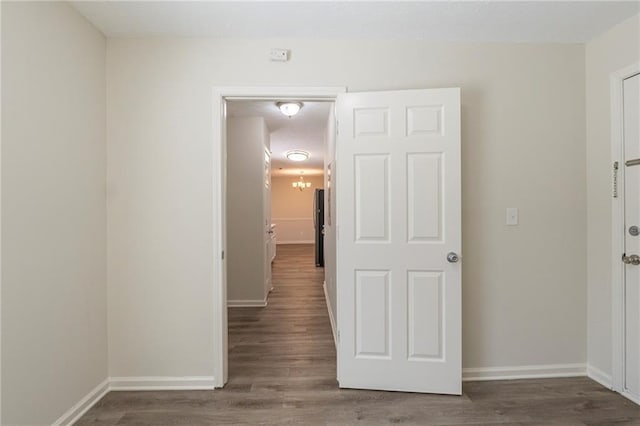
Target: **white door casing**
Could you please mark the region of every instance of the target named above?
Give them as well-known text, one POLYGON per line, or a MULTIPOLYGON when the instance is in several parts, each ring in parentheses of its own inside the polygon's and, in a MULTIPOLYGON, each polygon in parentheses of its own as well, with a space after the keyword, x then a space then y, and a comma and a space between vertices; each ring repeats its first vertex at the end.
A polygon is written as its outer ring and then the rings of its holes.
POLYGON ((269 293, 273 288, 272 277, 272 267, 271 263, 272 259, 272 252, 271 245, 272 241, 271 216, 271 154, 269 148, 265 146, 264 151, 264 171, 263 176, 264 184, 263 193, 264 243, 264 257, 265 279, 265 301, 269 293))
MULTIPOLYGON (((623 81, 623 110, 624 188, 624 250, 628 260, 633 255, 640 255, 640 237, 631 227, 636 226, 640 230, 640 165, 633 161, 640 159, 640 73, 623 81)), ((636 401, 640 401, 640 265, 626 264, 624 270, 624 377, 623 391, 636 401)))
POLYGON ((214 377, 214 387, 219 388, 224 386, 228 378, 228 339, 227 302, 226 292, 227 288, 226 265, 224 253, 226 246, 226 219, 225 215, 226 201, 226 99, 235 99, 256 100, 260 99, 310 101, 334 101, 339 93, 344 93, 346 89, 342 87, 284 87, 280 86, 268 87, 212 87, 212 168, 214 172, 212 177, 213 245, 212 284, 213 292, 213 324, 214 356, 212 360, 214 377))
POLYGON ((339 94, 337 101, 338 134, 336 163, 338 239, 337 243, 338 333, 338 379, 341 387, 451 394, 461 394, 461 264, 447 262, 447 253, 461 251, 460 112, 460 89, 448 89, 395 91, 339 94))

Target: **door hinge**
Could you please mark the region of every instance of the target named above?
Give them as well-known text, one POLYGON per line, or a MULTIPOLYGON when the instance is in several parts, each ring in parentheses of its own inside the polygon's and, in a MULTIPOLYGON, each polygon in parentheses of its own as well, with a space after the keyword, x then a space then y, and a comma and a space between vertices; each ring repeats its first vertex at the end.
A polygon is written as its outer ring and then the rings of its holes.
POLYGON ((339 135, 339 122, 340 121, 336 120, 336 135, 339 135))
POLYGON ((221 259, 224 260, 225 256, 225 252, 226 251, 222 250, 221 255, 221 259))
POLYGON ((338 329, 337 334, 337 342, 339 345, 340 341, 340 332, 338 329))
POLYGON ((613 198, 618 198, 618 176, 619 164, 616 160, 613 164, 613 185, 612 192, 613 198))

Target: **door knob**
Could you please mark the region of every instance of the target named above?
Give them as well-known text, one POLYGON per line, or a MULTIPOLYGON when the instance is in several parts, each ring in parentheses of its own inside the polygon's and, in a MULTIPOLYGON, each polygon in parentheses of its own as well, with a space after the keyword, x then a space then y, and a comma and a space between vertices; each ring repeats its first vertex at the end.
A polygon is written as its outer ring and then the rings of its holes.
POLYGON ((640 256, 635 254, 629 255, 628 257, 625 253, 622 258, 622 260, 625 264, 636 265, 640 265, 640 256))
MULTIPOLYGON (((459 261, 460 257, 457 253, 453 252, 449 252, 447 255, 447 261, 450 263, 456 263, 459 261)), ((639 261, 640 263, 640 259, 639 257, 639 261)))

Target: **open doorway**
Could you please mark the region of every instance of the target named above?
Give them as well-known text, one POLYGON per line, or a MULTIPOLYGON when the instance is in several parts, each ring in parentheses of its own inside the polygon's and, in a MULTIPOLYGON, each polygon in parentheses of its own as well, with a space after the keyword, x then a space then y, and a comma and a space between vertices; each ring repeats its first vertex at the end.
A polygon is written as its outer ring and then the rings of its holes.
POLYGON ((227 343, 226 271, 223 257, 226 246, 225 210, 226 192, 225 130, 227 101, 242 98, 269 100, 335 100, 336 114, 335 141, 335 222, 341 237, 335 239, 338 258, 334 302, 327 304, 334 309, 337 328, 337 376, 340 387, 452 394, 461 395, 461 268, 459 255, 461 246, 460 111, 460 88, 455 88, 343 93, 335 90, 314 89, 243 88, 214 90, 214 138, 213 142, 214 176, 214 265, 217 278, 214 282, 214 326, 215 336, 214 383, 221 388, 227 380, 227 343))
MULTIPOLYGON (((271 100, 234 100, 227 103, 227 193, 226 200, 227 222, 227 282, 229 381, 230 385, 265 382, 287 384, 295 370, 294 380, 311 377, 335 382, 335 349, 323 294, 324 274, 323 243, 325 168, 327 154, 329 121, 332 117, 333 102, 309 101, 292 103, 301 108, 297 114, 279 111, 279 102, 271 100)), ((335 254, 335 246, 327 247, 327 253, 335 254)))
MULTIPOLYGON (((313 219, 314 202, 325 187, 325 157, 329 146, 327 138, 333 138, 333 97, 298 97, 303 109, 296 117, 284 116, 275 104, 286 97, 275 96, 271 99, 236 97, 224 99, 223 133, 226 143, 221 146, 221 158, 226 159, 222 176, 226 190, 221 202, 226 235, 224 239, 226 270, 226 298, 229 316, 222 312, 227 322, 221 331, 228 348, 221 356, 223 371, 230 367, 220 386, 241 371, 245 380, 252 372, 259 376, 266 370, 271 377, 279 371, 288 377, 290 369, 295 369, 295 375, 301 375, 304 365, 313 366, 318 374, 318 358, 327 361, 330 378, 335 384, 335 348, 324 296, 324 260, 316 262, 316 233, 322 238, 322 224, 313 219), (302 151, 308 154, 308 161, 293 162, 285 155, 293 151, 302 151), (254 234, 250 244, 240 242, 249 233, 254 234), (260 360, 267 362, 264 366, 257 365, 260 360), (287 333, 291 342, 286 342, 287 333)), ((326 252, 335 254, 335 243, 326 252)))
POLYGON ((332 115, 333 102, 315 101, 295 102, 291 104, 302 108, 293 116, 281 112, 277 105, 289 105, 270 100, 232 100, 227 103, 227 193, 226 200, 227 224, 227 303, 229 307, 255 307, 267 305, 269 294, 274 288, 271 278, 271 267, 278 253, 277 246, 311 245, 317 267, 324 266, 323 245, 325 166, 327 154, 329 120, 332 115))

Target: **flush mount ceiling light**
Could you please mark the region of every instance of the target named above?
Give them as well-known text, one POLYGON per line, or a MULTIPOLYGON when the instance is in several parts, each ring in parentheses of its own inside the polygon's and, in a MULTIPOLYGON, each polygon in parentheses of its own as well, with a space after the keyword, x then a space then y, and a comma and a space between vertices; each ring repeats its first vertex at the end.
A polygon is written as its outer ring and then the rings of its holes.
POLYGON ((276 103, 276 105, 280 110, 283 114, 289 117, 296 115, 299 112, 303 105, 301 102, 280 102, 276 103))
POLYGON ((289 160, 297 162, 306 161, 310 156, 309 152, 300 150, 292 150, 287 152, 286 151, 286 156, 289 160))

